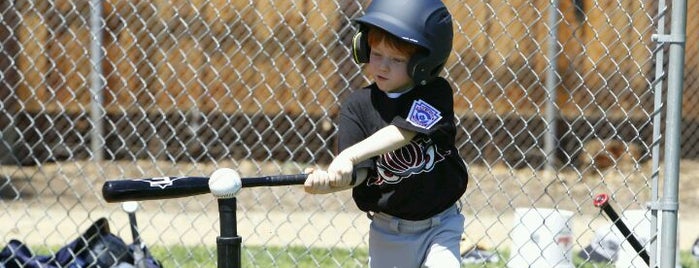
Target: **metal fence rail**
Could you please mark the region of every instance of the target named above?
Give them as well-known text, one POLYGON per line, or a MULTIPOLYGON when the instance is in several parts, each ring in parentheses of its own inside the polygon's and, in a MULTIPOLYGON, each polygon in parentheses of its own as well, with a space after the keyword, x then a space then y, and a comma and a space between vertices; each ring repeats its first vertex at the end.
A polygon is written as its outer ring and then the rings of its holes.
MULTIPOLYGON (((0 232, 5 240, 20 239, 31 245, 61 245, 99 217, 108 217, 117 233, 128 232, 128 218, 116 205, 104 203, 98 191, 105 180, 156 176, 207 175, 221 167, 235 168, 244 176, 297 173, 310 166, 327 165, 334 154, 335 116, 345 95, 368 82, 350 56, 348 45, 355 29, 350 20, 361 14, 368 1, 341 0, 331 1, 299 0, 284 1, 178 0, 131 1, 127 0, 39 1, 0 1, 0 204, 0 232)), ((455 20, 454 49, 443 74, 455 87, 455 110, 459 131, 457 145, 470 170, 469 189, 462 199, 467 220, 465 238, 473 244, 501 253, 506 262, 518 254, 515 233, 523 208, 553 208, 559 212, 571 211, 571 240, 557 245, 573 252, 581 251, 609 221, 591 202, 596 193, 610 193, 614 205, 625 212, 649 208, 651 262, 666 267, 674 262, 675 240, 679 240, 679 250, 688 250, 686 238, 678 236, 678 203, 690 210, 695 204, 679 194, 680 160, 695 161, 699 155, 699 113, 693 107, 698 95, 699 59, 694 52, 699 44, 686 34, 699 30, 699 18, 688 16, 699 12, 699 3, 689 1, 585 0, 515 1, 445 0, 455 20)), ((355 207, 348 192, 324 196, 309 196, 296 186, 244 190, 238 198, 238 224, 245 246, 321 248, 343 248, 355 253, 366 248, 368 221, 355 207)), ((215 200, 208 195, 189 198, 143 202, 138 215, 143 239, 150 245, 207 247, 211 262, 215 261, 213 248, 218 230, 215 200)), ((243 250, 247 260, 274 260, 274 256, 243 250)), ((362 267, 365 259, 333 261, 362 267)))

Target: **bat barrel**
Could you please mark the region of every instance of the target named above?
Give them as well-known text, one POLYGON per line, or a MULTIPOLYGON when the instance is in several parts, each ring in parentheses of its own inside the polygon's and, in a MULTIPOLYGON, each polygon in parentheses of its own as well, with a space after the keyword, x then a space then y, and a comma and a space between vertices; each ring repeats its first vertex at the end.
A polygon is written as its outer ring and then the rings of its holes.
MULTIPOLYGON (((116 202, 133 201, 154 200, 185 197, 202 194, 209 193, 210 189, 208 183, 210 177, 159 177, 155 178, 131 179, 108 181, 102 186, 102 194, 105 200, 111 203, 116 202)), ((293 175, 283 175, 243 178, 241 180, 242 187, 276 186, 293 185, 303 184, 307 178, 307 174, 297 174, 293 175)))
POLYGON ((158 178, 140 179, 107 181, 103 186, 102 190, 102 194, 106 202, 140 201, 147 200, 154 200, 192 196, 210 192, 208 185, 208 177, 162 177, 158 178))

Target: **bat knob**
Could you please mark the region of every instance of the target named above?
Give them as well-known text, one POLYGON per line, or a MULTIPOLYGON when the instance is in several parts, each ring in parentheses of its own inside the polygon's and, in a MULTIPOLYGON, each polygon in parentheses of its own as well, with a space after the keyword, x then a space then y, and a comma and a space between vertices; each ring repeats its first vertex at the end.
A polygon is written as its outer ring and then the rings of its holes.
POLYGON ((593 200, 593 203, 595 207, 600 207, 604 206, 608 203, 609 199, 609 197, 607 194, 603 193, 596 195, 593 200))

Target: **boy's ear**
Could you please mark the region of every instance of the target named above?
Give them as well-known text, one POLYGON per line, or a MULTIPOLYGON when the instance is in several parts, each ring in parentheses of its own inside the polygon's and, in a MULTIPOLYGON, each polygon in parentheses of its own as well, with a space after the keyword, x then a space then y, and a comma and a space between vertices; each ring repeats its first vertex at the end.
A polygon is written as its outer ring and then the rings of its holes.
POLYGON ((353 58, 356 63, 360 64, 369 62, 370 48, 368 42, 368 38, 365 30, 359 30, 354 36, 352 40, 352 48, 353 58))

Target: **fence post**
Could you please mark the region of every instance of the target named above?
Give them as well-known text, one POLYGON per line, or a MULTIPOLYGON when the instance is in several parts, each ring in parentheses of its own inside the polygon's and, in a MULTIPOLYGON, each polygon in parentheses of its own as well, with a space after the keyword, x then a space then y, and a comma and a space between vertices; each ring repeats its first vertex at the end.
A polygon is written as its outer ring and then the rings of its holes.
POLYGON ((547 97, 548 101, 546 112, 547 129, 548 129, 545 140, 545 150, 546 168, 553 172, 555 169, 554 165, 556 158, 556 148, 559 147, 557 136, 557 121, 559 112, 557 103, 557 88, 560 82, 559 80, 557 60, 560 53, 560 47, 558 42, 559 8, 559 4, 558 0, 551 0, 549 10, 549 19, 548 24, 549 30, 548 51, 547 55, 548 61, 548 68, 546 74, 545 86, 548 93, 547 97))
POLYGON ((663 196, 660 201, 662 213, 662 227, 660 246, 660 267, 674 267, 676 263, 678 210, 678 191, 681 129, 682 103, 686 30, 687 0, 673 0, 672 9, 670 35, 666 36, 660 35, 655 37, 660 41, 669 43, 668 84, 666 131, 665 156, 665 174, 663 186, 663 196))
MULTIPOLYGON (((651 85, 654 97, 654 104, 652 116, 652 122, 653 128, 652 141, 650 145, 652 158, 651 188, 650 203, 650 219, 651 237, 649 247, 650 262, 649 267, 657 267, 658 242, 657 240, 659 232, 658 225, 658 215, 659 189, 660 152, 662 119, 663 97, 663 87, 666 80, 666 73, 664 68, 665 54, 663 43, 657 42, 653 52, 655 63, 655 78, 651 85)), ((667 9, 666 0, 658 0, 658 10, 657 35, 665 35, 665 20, 667 9)))
POLYGON ((12 1, 1 1, 0 6, 0 45, 0 144, 0 164, 19 164, 15 153, 15 148, 19 139, 15 126, 15 119, 18 112, 17 103, 17 98, 12 97, 15 92, 14 88, 19 82, 19 75, 14 64, 14 60, 19 52, 19 46, 14 32, 19 24, 19 19, 14 10, 12 1))
POLYGON ((103 91, 106 83, 103 78, 102 71, 102 63, 104 58, 103 43, 103 36, 104 22, 102 19, 102 0, 90 0, 90 32, 91 36, 90 43, 90 63, 92 67, 90 77, 90 94, 91 92, 90 104, 91 108, 90 113, 90 119, 92 127, 90 134, 92 159, 98 161, 103 159, 104 142, 103 133, 103 122, 105 113, 103 106, 103 91))

